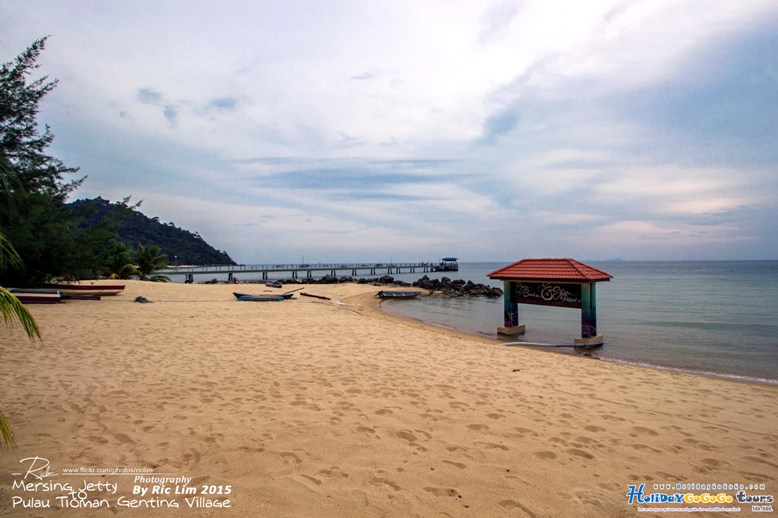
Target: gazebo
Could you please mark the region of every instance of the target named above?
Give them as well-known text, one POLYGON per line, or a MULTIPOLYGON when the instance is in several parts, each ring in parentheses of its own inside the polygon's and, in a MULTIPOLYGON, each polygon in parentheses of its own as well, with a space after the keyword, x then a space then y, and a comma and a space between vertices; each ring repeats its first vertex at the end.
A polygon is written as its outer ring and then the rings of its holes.
POLYGON ((576 344, 582 345, 603 343, 605 337, 597 334, 596 313, 596 296, 595 283, 610 280, 612 276, 602 271, 569 258, 548 258, 544 259, 524 259, 496 270, 488 274, 489 278, 502 280, 504 284, 504 326, 498 328, 498 333, 511 336, 525 334, 525 324, 519 324, 518 304, 531 304, 575 308, 581 308, 581 337, 574 340, 576 344))

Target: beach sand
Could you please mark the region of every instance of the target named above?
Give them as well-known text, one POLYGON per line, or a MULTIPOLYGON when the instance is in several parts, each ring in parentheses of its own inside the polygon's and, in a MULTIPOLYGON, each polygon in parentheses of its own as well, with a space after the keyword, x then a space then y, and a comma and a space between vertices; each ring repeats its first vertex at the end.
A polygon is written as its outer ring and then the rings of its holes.
MULTIPOLYGON (((765 484, 748 494, 778 494, 778 387, 749 384, 609 363, 585 357, 498 346, 494 341, 394 317, 378 310, 372 295, 381 288, 357 284, 305 286, 304 292, 332 297, 331 301, 300 297, 284 302, 236 302, 231 292, 282 292, 262 285, 176 285, 129 281, 123 294, 98 301, 69 301, 65 304, 29 306, 42 328, 43 343, 29 343, 17 325, 0 328, 0 407, 14 426, 17 446, 0 452, 0 516, 174 516, 350 517, 635 516, 637 504, 627 504, 628 485, 646 484, 645 493, 678 491, 653 489, 655 484, 698 483, 765 484), (112 509, 31 509, 13 505, 14 496, 57 503, 61 490, 26 491, 14 486, 35 456, 48 459, 54 475, 40 482, 116 483, 117 493, 93 485, 89 499, 105 498, 112 509), (135 483, 131 470, 146 471, 147 477, 190 477, 199 493, 204 485, 230 495, 206 495, 211 502, 229 499, 230 508, 189 508, 182 495, 155 495, 181 504, 179 509, 116 508, 117 499, 147 499, 132 493, 136 485, 151 490, 155 483, 135 483), (82 468, 121 468, 128 474, 104 476, 90 474, 68 475, 64 470, 82 468), (152 304, 132 302, 140 294, 152 304)), ((693 491, 730 494, 736 491, 693 491)))

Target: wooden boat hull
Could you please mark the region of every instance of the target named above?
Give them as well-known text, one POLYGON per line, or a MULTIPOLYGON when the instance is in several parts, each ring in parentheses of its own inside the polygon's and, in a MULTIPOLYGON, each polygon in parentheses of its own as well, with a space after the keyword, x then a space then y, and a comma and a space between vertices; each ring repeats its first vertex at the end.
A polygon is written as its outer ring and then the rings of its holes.
POLYGON ((63 295, 76 297, 79 296, 113 296, 122 292, 126 286, 122 285, 111 285, 89 284, 45 284, 44 286, 47 288, 59 290, 63 295))
POLYGON ((418 297, 422 293, 415 291, 408 292, 394 291, 382 291, 377 292, 376 296, 380 298, 387 299, 410 299, 418 297))
POLYGON ((282 301, 289 297, 287 297, 281 294, 276 295, 270 294, 261 294, 257 295, 237 293, 233 293, 237 300, 238 301, 252 301, 256 302, 275 301, 282 301))
POLYGON ((52 289, 24 289, 10 288, 9 291, 14 294, 18 300, 24 304, 47 304, 62 303, 62 295, 60 291, 52 289))

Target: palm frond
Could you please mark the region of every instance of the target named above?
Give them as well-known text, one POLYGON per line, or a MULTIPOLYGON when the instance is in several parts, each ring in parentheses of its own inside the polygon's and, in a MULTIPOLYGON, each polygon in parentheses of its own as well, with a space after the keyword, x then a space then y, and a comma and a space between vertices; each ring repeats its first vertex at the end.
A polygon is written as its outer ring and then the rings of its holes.
POLYGON ((20 257, 8 239, 4 234, 0 233, 0 270, 4 270, 10 268, 18 268, 23 266, 23 263, 20 257))
POLYGON ((0 411, 0 447, 6 446, 10 446, 14 444, 14 439, 12 427, 7 419, 4 414, 0 411))
POLYGON ((40 330, 34 318, 25 306, 20 302, 16 296, 5 288, 0 287, 0 315, 6 324, 17 319, 24 329, 30 340, 41 339, 40 330))

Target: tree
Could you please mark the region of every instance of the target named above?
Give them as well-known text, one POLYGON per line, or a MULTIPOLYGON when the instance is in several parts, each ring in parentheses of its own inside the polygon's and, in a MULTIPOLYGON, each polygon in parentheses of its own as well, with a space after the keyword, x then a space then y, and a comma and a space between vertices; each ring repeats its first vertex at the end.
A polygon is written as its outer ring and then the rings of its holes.
POLYGON ((155 270, 166 267, 168 263, 166 256, 161 254, 158 246, 145 247, 139 244, 136 254, 135 260, 136 264, 136 268, 141 280, 150 280, 160 282, 167 282, 171 281, 168 277, 160 275, 150 276, 155 270))
MULTIPOLYGON (((43 227, 61 241, 63 237, 55 223, 58 215, 50 211, 62 204, 67 196, 82 181, 65 182, 62 176, 78 170, 66 167, 58 160, 43 153, 54 138, 47 126, 43 134, 38 132, 36 119, 40 100, 56 85, 56 81, 48 82, 45 77, 27 84, 27 77, 36 66, 35 62, 45 45, 45 38, 36 41, 14 61, 0 65, 0 275, 9 272, 24 272, 22 257, 27 257, 26 251, 40 247, 42 241, 15 241, 40 224, 51 224, 43 227), (30 215, 34 216, 29 222, 22 219, 30 215), (53 216, 46 220, 42 214, 53 216), (10 243, 17 243, 16 250, 10 243)), ((0 286, 0 314, 6 324, 18 319, 30 340, 40 339, 40 329, 31 314, 10 291, 0 286)), ((12 429, 5 415, 0 412, 0 445, 13 443, 12 429)), ((33 264, 33 270, 40 267, 33 264)), ((54 238, 51 243, 58 244, 54 238)))
POLYGON ((25 193, 34 193, 39 192, 51 194, 63 202, 67 195, 80 185, 84 178, 64 183, 63 175, 78 172, 77 168, 66 167, 61 161, 45 153, 46 148, 53 142, 54 136, 46 124, 44 134, 39 133, 36 119, 39 111, 39 103, 57 84, 57 80, 48 81, 47 75, 27 84, 27 76, 40 66, 35 63, 45 47, 46 37, 37 40, 13 61, 0 65, 0 147, 5 165, 9 165, 17 171, 17 183, 11 186, 25 193))
POLYGON ((140 277, 140 273, 134 264, 132 264, 133 259, 130 251, 122 242, 114 242, 108 253, 107 270, 107 275, 113 279, 127 279, 131 276, 136 275, 140 277))
POLYGON ((46 37, 36 41, 13 61, 0 65, 0 167, 13 174, 4 174, 0 183, 0 229, 11 242, 24 261, 25 269, 15 264, 0 274, 0 284, 21 286, 34 285, 53 277, 78 278, 95 275, 104 259, 103 252, 115 234, 109 228, 85 229, 79 228, 79 216, 65 207, 64 201, 85 179, 68 180, 78 169, 65 166, 61 161, 45 152, 55 137, 48 126, 41 132, 36 121, 41 101, 57 85, 57 80, 49 80, 46 76, 32 80, 28 78, 38 66, 36 62, 45 46, 46 37), (1 203, 13 198, 15 203, 1 203))

